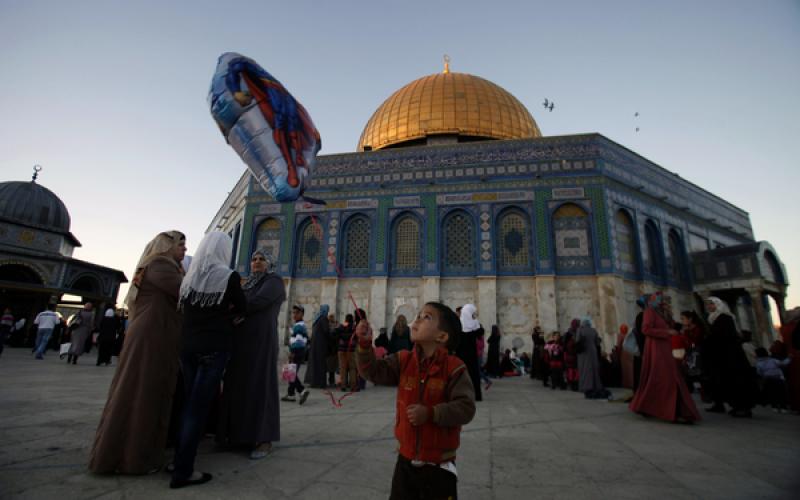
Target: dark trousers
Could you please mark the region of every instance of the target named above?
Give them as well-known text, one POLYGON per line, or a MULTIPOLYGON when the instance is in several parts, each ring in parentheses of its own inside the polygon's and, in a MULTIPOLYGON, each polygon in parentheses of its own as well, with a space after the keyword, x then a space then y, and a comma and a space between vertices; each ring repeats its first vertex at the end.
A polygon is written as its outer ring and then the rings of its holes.
POLYGON ((787 385, 784 380, 777 378, 765 378, 763 381, 763 390, 766 403, 770 405, 773 408, 787 409, 787 385))
POLYGON ((304 392, 305 388, 301 382, 300 369, 305 357, 305 349, 298 349, 294 350, 291 350, 292 363, 296 363, 297 369, 295 380, 289 384, 288 391, 288 396, 293 396, 296 392, 299 394, 304 392))
POLYGON ((550 368, 551 387, 554 391, 557 388, 566 389, 567 385, 564 376, 564 372, 563 368, 550 368))
POLYGON ((413 466, 409 460, 399 455, 392 480, 390 500, 405 500, 409 499, 430 500, 457 500, 457 476, 435 465, 413 466))
POLYGON ((200 353, 189 353, 183 352, 180 361, 184 382, 185 398, 174 462, 175 468, 172 479, 184 480, 192 476, 198 446, 204 432, 209 411, 215 396, 218 392, 221 379, 230 354, 226 352, 200 353))

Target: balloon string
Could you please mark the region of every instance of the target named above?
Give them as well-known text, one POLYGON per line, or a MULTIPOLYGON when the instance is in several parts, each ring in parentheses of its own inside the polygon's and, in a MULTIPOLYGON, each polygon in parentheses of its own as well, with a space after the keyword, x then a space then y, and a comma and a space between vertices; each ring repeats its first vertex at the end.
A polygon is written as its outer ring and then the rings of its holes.
MULTIPOLYGON (((332 247, 328 246, 327 255, 328 262, 333 263, 338 279, 344 279, 344 276, 340 268, 333 252, 332 247)), ((347 392, 337 400, 329 390, 322 391, 330 397, 332 405, 336 408, 340 408, 343 406, 341 401, 355 392, 353 391, 347 392)), ((366 320, 366 317, 362 315, 362 311, 358 306, 349 289, 347 295, 354 307, 354 310, 357 318, 356 325, 362 320, 366 320)), ((323 242, 323 231, 313 211, 311 215, 312 224, 318 232, 318 238, 323 242)), ((350 353, 356 337, 355 328, 348 341, 348 348, 347 353, 350 353)), ((303 208, 311 208, 311 203, 306 203, 303 208)), ((341 372, 340 377, 344 378, 341 372)))

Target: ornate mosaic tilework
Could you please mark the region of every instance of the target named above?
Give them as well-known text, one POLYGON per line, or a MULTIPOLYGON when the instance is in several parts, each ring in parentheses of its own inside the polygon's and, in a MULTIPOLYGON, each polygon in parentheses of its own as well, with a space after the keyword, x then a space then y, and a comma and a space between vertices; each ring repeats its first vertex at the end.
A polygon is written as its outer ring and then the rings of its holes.
POLYGON ((556 271, 560 273, 592 273, 594 269, 591 247, 590 226, 588 214, 575 204, 564 204, 553 215, 553 224, 556 259, 556 271))
POLYGON ((685 254, 685 247, 682 239, 676 229, 671 229, 668 234, 668 244, 669 252, 668 267, 670 278, 672 282, 682 288, 686 287, 689 269, 685 254))
POLYGON ((443 241, 444 247, 442 269, 449 273, 465 273, 474 272, 475 267, 474 236, 475 227, 471 218, 466 212, 456 211, 447 216, 443 222, 443 241))
POLYGON ((551 195, 550 189, 536 192, 535 201, 535 227, 537 239, 537 254, 539 259, 546 260, 550 258, 548 243, 549 239, 548 226, 548 205, 551 195))
POLYGON ((289 265, 290 257, 294 251, 294 239, 293 230, 295 223, 295 218, 294 205, 286 203, 287 204, 282 204, 282 208, 283 212, 286 217, 286 223, 284 227, 283 239, 286 243, 286 248, 285 248, 280 262, 285 265, 289 265))
POLYGON ((274 218, 270 217, 260 223, 256 231, 256 241, 255 248, 260 249, 264 249, 270 253, 273 262, 277 262, 280 256, 281 239, 282 229, 280 221, 274 218))
POLYGON ((521 213, 514 211, 509 211, 501 216, 498 225, 498 268, 502 271, 508 271, 529 267, 529 257, 530 229, 526 217, 521 213))
POLYGON ((300 232, 299 251, 297 261, 297 271, 303 274, 308 274, 319 273, 321 267, 323 248, 322 235, 319 227, 308 220, 304 224, 300 232))
POLYGON ((369 263, 370 237, 371 233, 369 219, 364 216, 354 216, 347 221, 344 236, 345 244, 343 268, 345 273, 365 273, 369 271, 369 263))
POLYGON ((387 197, 383 197, 378 200, 378 215, 376 235, 376 262, 382 264, 386 262, 386 224, 388 209, 392 203, 392 198, 387 197))
MULTIPOLYGON (((430 263, 435 263, 437 260, 437 248, 438 230, 437 225, 433 223, 427 223, 426 250, 426 261, 430 263)), ((423 196, 422 203, 425 209, 425 217, 427 221, 436 221, 437 219, 436 212, 437 208, 435 195, 430 194, 423 196)))
POLYGON ((638 268, 636 256, 635 234, 633 222, 628 214, 622 210, 618 210, 615 215, 615 229, 618 259, 617 262, 617 268, 626 273, 634 274, 638 274, 638 268))
POLYGON ((661 242, 660 233, 653 220, 647 220, 644 226, 646 249, 644 255, 645 267, 650 275, 658 277, 663 277, 663 264, 662 259, 663 251, 661 248, 661 242))
POLYGON ((598 248, 601 259, 611 259, 611 248, 609 236, 609 228, 606 210, 605 198, 603 189, 599 187, 588 187, 586 190, 588 196, 592 201, 593 212, 595 228, 598 240, 598 248))
POLYGON ((392 264, 392 270, 402 272, 415 272, 421 269, 420 249, 421 249, 420 241, 421 229, 419 223, 413 216, 408 215, 401 218, 395 225, 393 238, 394 248, 393 250, 394 260, 392 264))

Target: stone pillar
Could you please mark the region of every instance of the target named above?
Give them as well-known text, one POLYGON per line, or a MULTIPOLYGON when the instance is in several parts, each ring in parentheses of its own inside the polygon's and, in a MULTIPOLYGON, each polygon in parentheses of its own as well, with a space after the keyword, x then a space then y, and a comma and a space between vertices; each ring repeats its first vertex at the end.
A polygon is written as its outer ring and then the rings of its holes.
POLYGON ((556 301, 555 276, 540 276, 535 278, 535 281, 538 323, 546 334, 548 334, 553 331, 559 330, 558 326, 557 305, 556 301))
POLYGON ((478 311, 478 315, 485 329, 490 330, 492 325, 498 324, 497 307, 497 280, 493 275, 488 277, 478 277, 478 304, 476 304, 478 311))
POLYGON ((386 308, 388 280, 386 277, 373 277, 370 294, 370 308, 368 312, 370 322, 375 332, 377 336, 379 328, 386 327, 385 323, 386 319, 386 308))
POLYGON ((603 350, 608 353, 615 344, 615 340, 621 324, 628 321, 622 319, 624 316, 625 307, 622 303, 625 299, 624 285, 622 279, 615 276, 606 275, 597 277, 597 284, 599 304, 599 317, 595 319, 595 326, 603 342, 603 350))
POLYGON ((752 339, 763 347, 768 348, 771 344, 773 340, 772 335, 772 325, 769 324, 769 316, 766 312, 763 302, 763 291, 759 288, 747 288, 746 290, 750 297, 753 310, 756 320, 756 333, 755 331, 752 339))
POLYGON ((785 323, 786 314, 785 299, 785 294, 783 294, 776 300, 779 317, 779 321, 782 328, 785 323))
MULTIPOLYGON (((422 292, 422 297, 423 303, 432 302, 440 302, 440 277, 423 277, 422 292)), ((411 320, 409 317, 409 323, 411 320)))

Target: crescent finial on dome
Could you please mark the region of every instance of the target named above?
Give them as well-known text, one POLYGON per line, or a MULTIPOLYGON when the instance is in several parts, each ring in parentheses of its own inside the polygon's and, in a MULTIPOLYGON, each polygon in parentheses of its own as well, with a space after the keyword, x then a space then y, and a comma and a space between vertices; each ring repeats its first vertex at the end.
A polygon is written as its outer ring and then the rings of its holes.
POLYGON ((443 73, 445 74, 449 74, 450 72, 450 68, 449 66, 450 62, 450 58, 446 53, 443 58, 444 58, 444 68, 443 73))

